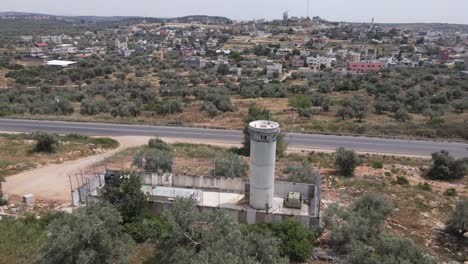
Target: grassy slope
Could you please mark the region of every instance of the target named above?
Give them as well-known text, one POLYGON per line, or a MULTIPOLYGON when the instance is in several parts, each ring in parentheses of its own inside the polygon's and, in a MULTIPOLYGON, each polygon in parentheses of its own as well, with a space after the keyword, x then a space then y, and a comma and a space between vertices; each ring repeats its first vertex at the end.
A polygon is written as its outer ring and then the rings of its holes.
POLYGON ((12 175, 42 165, 49 163, 59 163, 67 160, 71 160, 95 154, 103 149, 110 149, 118 147, 118 142, 109 138, 92 138, 75 135, 59 136, 60 143, 56 153, 37 153, 33 152, 35 142, 30 139, 30 135, 26 134, 0 134, 0 175, 5 176, 12 175))

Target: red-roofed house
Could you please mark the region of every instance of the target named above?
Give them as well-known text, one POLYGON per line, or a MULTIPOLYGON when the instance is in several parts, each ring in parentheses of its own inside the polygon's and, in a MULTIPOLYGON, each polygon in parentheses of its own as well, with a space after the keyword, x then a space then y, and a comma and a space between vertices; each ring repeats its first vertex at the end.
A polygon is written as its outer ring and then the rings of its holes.
POLYGON ((37 43, 33 44, 37 47, 42 47, 40 48, 47 47, 48 47, 48 43, 42 42, 37 43))

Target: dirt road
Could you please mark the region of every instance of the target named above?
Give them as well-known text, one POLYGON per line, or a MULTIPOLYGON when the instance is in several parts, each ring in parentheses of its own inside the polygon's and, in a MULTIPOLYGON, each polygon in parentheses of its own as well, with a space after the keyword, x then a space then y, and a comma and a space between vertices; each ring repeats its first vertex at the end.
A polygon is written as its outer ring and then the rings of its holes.
POLYGON ((115 154, 125 149, 145 144, 149 138, 147 137, 114 137, 121 143, 119 147, 108 152, 72 161, 67 161, 60 164, 52 164, 42 167, 23 172, 19 174, 7 177, 2 189, 6 194, 15 195, 34 194, 37 199, 45 200, 64 201, 70 201, 70 183, 68 175, 72 175, 80 172, 80 170, 115 154))

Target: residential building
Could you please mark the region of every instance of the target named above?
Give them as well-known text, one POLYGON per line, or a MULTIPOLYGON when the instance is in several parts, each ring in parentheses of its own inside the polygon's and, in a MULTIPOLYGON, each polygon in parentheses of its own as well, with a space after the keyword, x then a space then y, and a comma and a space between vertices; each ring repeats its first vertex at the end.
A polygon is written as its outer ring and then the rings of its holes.
POLYGON ((206 65, 206 60, 201 57, 196 56, 192 57, 184 59, 184 63, 187 67, 199 69, 204 68, 206 65))
POLYGON ((317 55, 316 57, 307 57, 307 59, 306 61, 309 68, 317 70, 322 68, 321 67, 327 68, 331 68, 332 65, 331 64, 333 60, 332 58, 325 57, 317 55))
POLYGON ((23 41, 32 41, 33 39, 33 37, 31 36, 20 36, 20 39, 23 41))
POLYGON ((180 50, 181 55, 185 58, 194 56, 195 54, 194 50, 192 48, 188 47, 182 47, 180 50))
POLYGON ((39 47, 34 46, 27 49, 26 50, 26 54, 24 55, 31 57, 40 57, 44 55, 43 53, 43 49, 39 47))
POLYGON ((301 58, 302 57, 306 57, 310 56, 310 51, 306 50, 301 50, 300 53, 301 58))
POLYGON ((276 55, 281 56, 286 56, 290 54, 292 54, 293 50, 291 49, 285 48, 281 48, 277 50, 276 55))
POLYGON ((52 49, 51 52, 52 54, 61 55, 73 54, 77 52, 77 48, 75 47, 71 44, 61 44, 52 49))
POLYGON ((383 68, 383 64, 382 62, 374 61, 363 61, 361 62, 349 62, 347 66, 347 70, 352 72, 361 73, 367 72, 370 71, 379 71, 383 68))
POLYGON ((206 44, 206 47, 209 48, 213 48, 217 46, 218 46, 219 42, 217 39, 209 39, 206 44))
POLYGON ((353 62, 359 62, 361 59, 361 54, 359 52, 355 52, 351 51, 348 54, 348 61, 353 62))
POLYGON ((279 77, 282 73, 282 63, 275 63, 266 66, 267 71, 267 75, 269 76, 273 76, 278 75, 279 77))
POLYGON ((445 62, 449 60, 449 56, 450 54, 448 49, 443 49, 438 52, 438 56, 440 60, 440 61, 445 62))
POLYGON ((299 68, 299 67, 303 67, 305 63, 304 59, 303 59, 299 56, 293 56, 292 58, 291 56, 290 62, 292 67, 296 67, 299 68))

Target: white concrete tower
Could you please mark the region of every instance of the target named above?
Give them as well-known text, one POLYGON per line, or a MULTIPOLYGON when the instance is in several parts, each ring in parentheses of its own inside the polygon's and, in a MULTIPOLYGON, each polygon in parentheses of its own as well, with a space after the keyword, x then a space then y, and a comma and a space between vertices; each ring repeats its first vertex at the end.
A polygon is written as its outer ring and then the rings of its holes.
POLYGON ((276 150, 276 143, 277 137, 280 131, 279 124, 272 121, 259 120, 261 121, 254 121, 249 124, 250 137, 251 141, 250 152, 250 168, 251 172, 250 179, 250 206, 256 209, 263 210, 268 210, 274 206, 274 190, 275 172, 276 150))

